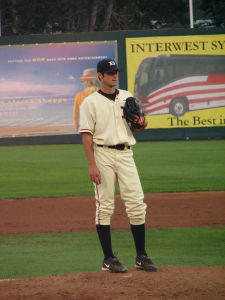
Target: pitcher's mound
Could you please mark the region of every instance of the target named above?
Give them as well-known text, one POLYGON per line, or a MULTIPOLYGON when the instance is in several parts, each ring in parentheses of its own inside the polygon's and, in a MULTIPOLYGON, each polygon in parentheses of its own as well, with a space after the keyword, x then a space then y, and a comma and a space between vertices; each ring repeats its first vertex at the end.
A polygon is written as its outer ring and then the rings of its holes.
POLYGON ((158 271, 153 273, 132 269, 128 273, 120 274, 114 274, 101 271, 52 276, 0 281, 0 299, 3 300, 57 300, 116 300, 175 300, 173 299, 186 300, 192 299, 199 300, 220 300, 224 299, 224 281, 225 267, 160 267, 158 271))

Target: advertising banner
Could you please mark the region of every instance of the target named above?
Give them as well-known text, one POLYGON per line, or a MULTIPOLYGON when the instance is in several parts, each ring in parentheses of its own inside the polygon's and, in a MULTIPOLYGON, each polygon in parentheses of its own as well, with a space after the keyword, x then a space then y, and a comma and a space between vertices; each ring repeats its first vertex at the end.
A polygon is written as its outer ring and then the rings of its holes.
POLYGON ((79 107, 83 99, 98 88, 98 82, 96 68, 97 62, 102 59, 108 58, 117 59, 117 41, 108 41, 106 42, 93 42, 52 44, 9 46, 0 47, 0 137, 33 136, 52 135, 71 134, 78 132, 79 122, 79 107))
POLYGON ((134 94, 147 118, 148 122, 148 128, 171 128, 202 127, 225 126, 225 35, 195 35, 191 36, 175 36, 153 37, 131 38, 126 38, 127 75, 128 73, 128 90, 134 94))

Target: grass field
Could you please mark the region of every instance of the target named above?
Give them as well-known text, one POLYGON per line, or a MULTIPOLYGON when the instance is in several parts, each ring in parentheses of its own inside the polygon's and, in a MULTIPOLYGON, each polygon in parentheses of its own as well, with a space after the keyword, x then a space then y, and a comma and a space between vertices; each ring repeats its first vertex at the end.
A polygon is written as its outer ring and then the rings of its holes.
MULTIPOLYGON (((102 255, 99 243, 95 232, 75 232, 73 233, 47 234, 0 236, 0 279, 17 278, 37 276, 101 270, 102 255)), ((151 247, 150 255, 158 266, 216 266, 225 265, 224 252, 224 235, 225 227, 205 227, 203 228, 182 228, 156 229, 148 230, 147 233, 151 247)), ((112 236, 115 253, 126 266, 130 268, 134 268, 135 253, 132 236, 130 232, 125 230, 112 231, 112 236)))
MULTIPOLYGON (((15 198, 40 197, 50 197, 80 195, 88 195, 93 194, 93 185, 89 180, 88 167, 82 145, 47 145, 43 146, 32 146, 0 147, 0 199, 15 198)), ((134 155, 141 179, 144 191, 149 192, 201 191, 208 190, 225 190, 225 175, 224 171, 225 161, 225 141, 219 141, 184 141, 162 142, 139 142, 133 147, 134 155)))
MULTIPOLYGON (((0 199, 38 197, 51 197, 81 195, 88 195, 93 194, 93 185, 89 180, 87 163, 82 145, 51 145, 49 146, 34 146, 0 147, 0 199)), ((225 190, 225 145, 224 141, 175 141, 171 142, 140 142, 132 148, 143 186, 144 192, 165 192, 221 190, 225 190)), ((102 258, 102 252, 95 232, 69 232, 71 233, 19 235, 0 236, 0 278, 15 278, 99 270, 102 258)), ((168 265, 179 266, 206 266, 211 265, 216 266, 225 265, 224 256, 224 238, 225 226, 219 227, 183 228, 155 229, 147 230, 148 240, 147 248, 151 250, 150 254, 158 266, 168 265)), ((127 267, 133 268, 134 264, 135 252, 133 242, 130 231, 120 230, 112 232, 113 247, 115 253, 127 267)))

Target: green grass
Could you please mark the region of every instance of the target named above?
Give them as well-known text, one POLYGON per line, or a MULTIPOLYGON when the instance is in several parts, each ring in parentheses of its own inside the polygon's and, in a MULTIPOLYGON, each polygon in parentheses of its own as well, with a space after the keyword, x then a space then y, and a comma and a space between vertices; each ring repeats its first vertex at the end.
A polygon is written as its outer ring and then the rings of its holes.
MULTIPOLYGON (((0 147, 0 199, 13 198, 69 196, 74 195, 88 195, 93 194, 93 186, 89 179, 87 162, 85 156, 82 145, 77 145, 72 145, 28 146, 6 147, 0 147)), ((139 142, 133 147, 134 155, 142 183, 145 192, 164 192, 187 191, 225 190, 225 177, 224 173, 225 159, 225 144, 223 140, 221 141, 186 141, 164 142, 139 142)))
MULTIPOLYGON (((96 232, 79 232, 75 233, 45 234, 0 236, 0 278, 17 278, 37 276, 90 271, 99 270, 102 262, 102 252, 98 241, 96 232)), ((164 266, 168 265, 175 266, 218 266, 225 265, 224 250, 224 239, 225 227, 204 227, 202 228, 183 228, 155 229, 147 230, 147 249, 151 249, 149 253, 154 261, 159 266, 164 266)), ((115 254, 119 256, 121 262, 130 268, 134 267, 135 252, 131 232, 126 230, 112 231, 112 241, 115 254)))
POLYGON ((144 191, 149 192, 165 192, 194 191, 217 190, 225 190, 225 141, 179 141, 177 142, 143 143, 138 143, 134 150, 136 160, 144 191))
POLYGON ((83 150, 82 145, 53 145, 49 146, 33 146, 11 147, 6 147, 0 148, 1 166, 0 175, 1 173, 1 181, 0 198, 15 198, 59 196, 81 195, 90 194, 92 193, 92 185, 88 178, 88 167, 83 150))

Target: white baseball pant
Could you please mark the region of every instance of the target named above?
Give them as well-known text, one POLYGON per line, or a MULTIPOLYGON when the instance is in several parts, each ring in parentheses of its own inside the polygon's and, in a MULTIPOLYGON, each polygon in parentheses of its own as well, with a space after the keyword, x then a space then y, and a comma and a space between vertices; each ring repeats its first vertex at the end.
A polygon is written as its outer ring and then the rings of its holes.
POLYGON ((148 206, 143 202, 144 196, 139 176, 133 157, 133 152, 131 149, 119 150, 95 146, 95 161, 101 175, 101 185, 95 185, 96 213, 96 224, 105 225, 110 225, 111 217, 114 211, 115 206, 114 202, 115 190, 115 186, 118 182, 121 198, 124 202, 126 208, 126 212, 130 220, 130 224, 135 225, 140 225, 145 223, 146 207, 148 206))

